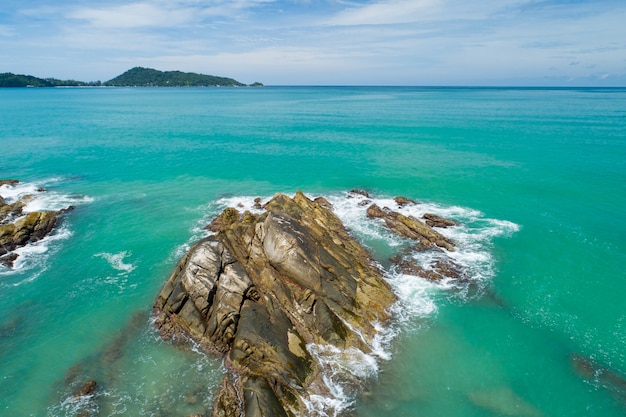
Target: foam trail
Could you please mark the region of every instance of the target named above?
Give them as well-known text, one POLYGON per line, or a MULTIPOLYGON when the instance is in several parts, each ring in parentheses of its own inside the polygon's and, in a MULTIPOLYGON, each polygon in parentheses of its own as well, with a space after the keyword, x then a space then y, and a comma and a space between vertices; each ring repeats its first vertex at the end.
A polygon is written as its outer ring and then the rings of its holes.
POLYGON ((99 257, 105 259, 113 269, 120 271, 125 274, 132 272, 135 268, 135 266, 129 263, 125 263, 124 260, 127 257, 133 255, 128 251, 124 251, 117 253, 110 253, 106 252, 100 253, 94 255, 95 257, 99 257))

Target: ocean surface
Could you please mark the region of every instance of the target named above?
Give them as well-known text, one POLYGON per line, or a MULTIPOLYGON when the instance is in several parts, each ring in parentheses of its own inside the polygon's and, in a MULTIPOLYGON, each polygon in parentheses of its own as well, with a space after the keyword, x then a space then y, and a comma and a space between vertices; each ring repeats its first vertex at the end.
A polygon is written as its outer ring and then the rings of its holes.
MULTIPOLYGON (((372 252, 401 300, 394 308, 395 319, 376 353, 331 352, 325 356, 334 393, 327 398, 312 399, 310 415, 375 417, 626 416, 626 89, 423 88, 325 87, 269 87, 261 88, 77 88, 0 90, 0 179, 20 179, 18 187, 1 186, 0 194, 10 201, 28 193, 35 195, 26 209, 57 209, 73 205, 51 237, 20 250, 14 269, 0 267, 0 416, 183 416, 208 410, 223 372, 221 360, 161 342, 152 327, 150 306, 184 250, 205 234, 203 227, 227 205, 250 205, 255 197, 267 199, 277 192, 292 194, 299 189, 311 197, 326 196, 356 238, 372 252), (365 218, 360 196, 347 197, 351 188, 366 190, 380 206, 394 207, 393 197, 400 195, 419 202, 401 209, 407 214, 437 213, 460 224, 442 231, 458 244, 453 260, 463 268, 464 280, 434 282, 398 272, 388 260, 408 245, 385 230, 378 221, 365 218), (75 398, 71 394, 90 378, 99 384, 93 396, 75 398)), ((427 266, 434 255, 414 252, 412 260, 427 266)))

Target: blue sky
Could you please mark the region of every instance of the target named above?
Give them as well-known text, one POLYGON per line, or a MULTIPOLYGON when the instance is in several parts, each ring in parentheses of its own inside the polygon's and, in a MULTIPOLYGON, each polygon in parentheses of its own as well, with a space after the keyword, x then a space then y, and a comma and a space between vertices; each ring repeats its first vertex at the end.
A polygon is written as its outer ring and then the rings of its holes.
POLYGON ((626 0, 380 0, 360 1, 324 0, 128 0, 124 1, 66 0, 2 0, 0 11, 0 72, 26 73, 42 77, 72 78, 86 81, 107 80, 136 65, 165 70, 180 70, 232 77, 247 84, 257 80, 269 85, 482 85, 626 86, 626 0))

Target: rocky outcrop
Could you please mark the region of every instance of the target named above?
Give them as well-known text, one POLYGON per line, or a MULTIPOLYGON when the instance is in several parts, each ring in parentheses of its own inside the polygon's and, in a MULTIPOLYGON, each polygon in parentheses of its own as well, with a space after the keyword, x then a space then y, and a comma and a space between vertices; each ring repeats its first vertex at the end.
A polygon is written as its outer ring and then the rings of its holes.
POLYGON ((374 203, 367 210, 367 216, 370 218, 378 218, 383 219, 388 228, 400 236, 414 240, 419 241, 421 246, 426 247, 432 247, 437 246, 445 249, 449 251, 454 251, 454 243, 449 239, 434 230, 429 226, 413 216, 406 216, 398 212, 393 211, 386 207, 382 209, 374 203))
POLYGON ((292 199, 279 193, 263 206, 263 214, 241 213, 232 208, 224 211, 209 227, 217 234, 201 240, 181 259, 155 301, 156 324, 165 339, 187 334, 207 351, 225 355, 225 363, 232 373, 225 377, 214 403, 213 416, 298 416, 307 414, 307 404, 312 395, 328 396, 329 390, 322 376, 323 369, 312 347, 330 346, 344 350, 356 349, 370 353, 377 334, 377 327, 390 319, 387 309, 397 299, 365 250, 349 236, 342 223, 329 209, 330 204, 325 200, 312 201, 298 191, 292 199))
MULTIPOLYGON (((21 199, 9 204, 4 198, 0 195, 0 264, 11 267, 18 255, 11 252, 18 248, 42 239, 48 235, 53 229, 56 224, 59 215, 74 208, 71 206, 67 209, 56 211, 41 211, 24 213, 24 208, 32 196, 25 196, 21 199)), ((2 180, 0 185, 15 186, 18 182, 15 180, 2 180)))
POLYGON ((456 226, 455 222, 450 220, 431 213, 426 213, 421 217, 425 219, 425 222, 428 226, 433 227, 447 228, 448 227, 456 226))

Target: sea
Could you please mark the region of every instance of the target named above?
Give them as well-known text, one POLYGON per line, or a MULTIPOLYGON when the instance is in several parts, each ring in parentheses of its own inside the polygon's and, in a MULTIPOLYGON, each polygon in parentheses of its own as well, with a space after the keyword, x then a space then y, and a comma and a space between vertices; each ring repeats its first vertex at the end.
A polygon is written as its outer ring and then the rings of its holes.
POLYGON ((380 330, 380 344, 369 353, 316 348, 326 367, 329 396, 309 399, 307 416, 404 417, 586 416, 609 417, 626 416, 626 88, 272 87, 257 88, 38 88, 0 90, 0 179, 18 179, 20 184, 0 186, 0 195, 9 202, 31 194, 26 211, 76 208, 64 214, 51 236, 20 249, 13 268, 0 267, 0 416, 184 416, 209 411, 224 370, 221 358, 161 341, 152 324, 152 303, 180 257, 196 241, 209 233, 203 228, 226 206, 251 207, 255 198, 266 200, 279 193, 326 197, 354 237, 369 250, 400 300, 392 309, 394 321, 380 330), (448 255, 462 270, 463 279, 429 280, 398 270, 389 259, 400 252, 428 270, 439 253, 417 251, 365 214, 365 200, 419 218, 425 213, 435 213, 458 223, 440 231, 456 243, 456 250, 448 255), (74 395, 89 379, 97 382, 96 390, 87 396, 74 395), (417 204, 397 207, 395 196, 410 198, 417 204), (366 191, 369 197, 350 192, 354 189, 366 191))

